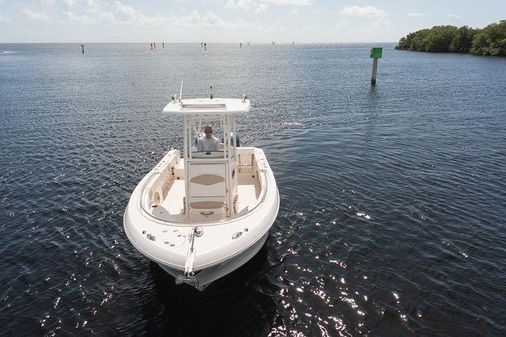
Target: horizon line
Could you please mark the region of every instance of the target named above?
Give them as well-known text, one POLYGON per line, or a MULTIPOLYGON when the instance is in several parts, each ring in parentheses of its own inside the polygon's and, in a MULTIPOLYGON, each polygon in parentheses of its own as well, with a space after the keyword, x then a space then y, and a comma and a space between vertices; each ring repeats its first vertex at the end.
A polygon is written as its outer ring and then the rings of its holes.
POLYGON ((290 42, 281 42, 275 41, 267 42, 249 41, 227 42, 205 41, 192 41, 176 42, 154 41, 129 42, 119 41, 98 41, 100 42, 92 41, 78 41, 73 42, 0 42, 0 44, 81 44, 85 43, 90 44, 143 44, 148 43, 182 44, 198 44, 202 43, 211 44, 238 44, 242 43, 243 45, 252 44, 267 44, 271 45, 273 43, 282 45, 313 44, 347 44, 351 43, 360 44, 383 44, 398 43, 398 41, 384 41, 380 42, 376 41, 355 41, 341 42, 335 41, 305 42, 307 41, 301 42, 294 41, 290 42))

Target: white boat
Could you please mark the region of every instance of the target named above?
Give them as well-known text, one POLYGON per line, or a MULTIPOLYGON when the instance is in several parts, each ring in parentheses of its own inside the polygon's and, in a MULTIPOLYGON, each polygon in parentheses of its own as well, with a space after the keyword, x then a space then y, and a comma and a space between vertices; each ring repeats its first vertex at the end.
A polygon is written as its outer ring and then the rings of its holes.
POLYGON ((279 205, 279 194, 273 173, 262 149, 253 147, 239 147, 236 131, 236 115, 248 113, 250 109, 250 102, 246 97, 242 99, 214 98, 173 100, 163 110, 167 114, 181 115, 184 119, 184 147, 182 156, 178 149, 171 149, 152 170, 144 177, 133 191, 124 215, 124 227, 127 236, 135 248, 174 277, 177 284, 186 283, 200 290, 243 265, 257 253, 266 241, 270 229, 277 216, 279 205), (196 142, 206 124, 211 122, 215 129, 219 129, 222 141, 217 152, 197 152, 196 142))

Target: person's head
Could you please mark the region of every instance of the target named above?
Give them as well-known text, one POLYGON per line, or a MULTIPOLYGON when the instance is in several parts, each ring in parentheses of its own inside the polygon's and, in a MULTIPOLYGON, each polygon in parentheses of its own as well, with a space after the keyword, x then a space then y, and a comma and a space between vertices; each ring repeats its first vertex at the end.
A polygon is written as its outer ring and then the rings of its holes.
POLYGON ((204 130, 206 138, 211 138, 213 133, 212 126, 208 125, 209 126, 206 126, 204 130))

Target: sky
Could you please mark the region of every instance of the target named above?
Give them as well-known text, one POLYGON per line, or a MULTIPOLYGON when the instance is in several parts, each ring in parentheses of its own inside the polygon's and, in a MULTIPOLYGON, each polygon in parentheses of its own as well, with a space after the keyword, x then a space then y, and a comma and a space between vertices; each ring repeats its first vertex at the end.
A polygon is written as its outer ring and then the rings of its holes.
POLYGON ((293 43, 374 42, 396 42, 403 36, 411 32, 436 25, 447 25, 481 27, 506 18, 506 0, 459 1, 455 0, 383 0, 344 1, 338 0, 149 0, 142 1, 120 0, 0 0, 0 43, 33 42, 147 42, 151 41, 166 42, 222 42, 293 43))

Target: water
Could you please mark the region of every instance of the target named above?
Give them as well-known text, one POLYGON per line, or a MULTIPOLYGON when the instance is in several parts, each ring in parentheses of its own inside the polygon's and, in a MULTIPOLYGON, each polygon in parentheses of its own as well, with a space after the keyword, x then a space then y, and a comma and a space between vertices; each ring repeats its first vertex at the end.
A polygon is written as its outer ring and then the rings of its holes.
POLYGON ((426 54, 393 50, 393 44, 384 45, 384 58, 379 61, 378 86, 371 90, 369 45, 245 45, 211 45, 205 53, 198 44, 169 45, 152 53, 145 44, 88 44, 83 56, 79 45, 0 45, 0 59, 0 327, 3 335, 78 335, 359 336, 489 336, 506 334, 505 256, 506 138, 506 59, 449 54, 426 54), (274 171, 281 194, 281 209, 265 246, 251 262, 200 293, 186 286, 175 286, 173 280, 135 250, 123 232, 122 215, 133 188, 171 146, 181 146, 181 120, 160 112, 171 96, 179 91, 180 79, 184 79, 183 97, 206 96, 212 84, 214 96, 251 97, 253 112, 240 120, 241 143, 263 147, 274 171))

